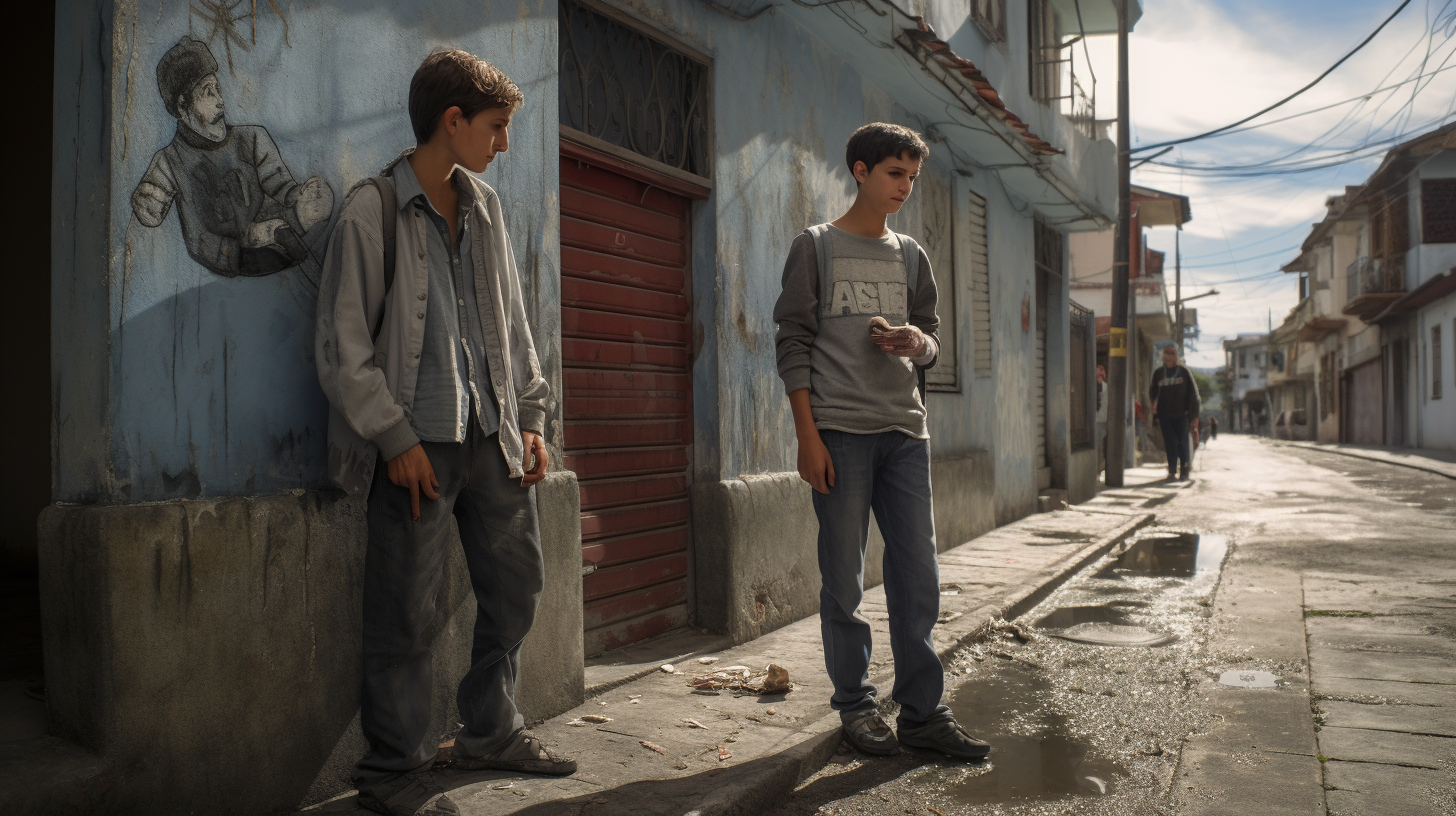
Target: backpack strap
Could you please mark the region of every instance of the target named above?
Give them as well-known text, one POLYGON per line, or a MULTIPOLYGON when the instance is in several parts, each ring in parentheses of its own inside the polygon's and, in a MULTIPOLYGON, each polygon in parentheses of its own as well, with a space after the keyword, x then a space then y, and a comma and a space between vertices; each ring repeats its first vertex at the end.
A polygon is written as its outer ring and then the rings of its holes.
POLYGON ((805 230, 811 237, 814 243, 818 273, 816 294, 821 298, 820 309, 820 314, 823 314, 822 298, 828 293, 832 294, 831 277, 832 246, 828 226, 824 224, 818 224, 805 230))
POLYGON ((907 300, 907 320, 915 298, 915 291, 919 275, 919 257, 920 253, 918 244, 909 236, 897 233, 896 236, 899 242, 906 270, 907 300))
MULTIPOLYGON (((391 178, 384 176, 372 176, 359 181, 349 193, 350 198, 357 191, 367 185, 375 188, 381 200, 381 238, 383 246, 383 272, 385 284, 385 302, 387 307, 388 295, 392 288, 395 272, 396 248, 396 226, 398 205, 395 187, 391 178)), ((385 311, 382 309, 379 317, 371 332, 371 338, 376 338, 381 330, 385 311)))
MULTIPOLYGON (((919 258, 920 254, 920 249, 917 243, 909 236, 896 233, 899 242, 906 271, 906 295, 907 323, 915 300, 915 292, 920 270, 919 258)), ((925 405, 926 387, 926 367, 915 365, 917 375, 918 389, 922 404, 925 405)))

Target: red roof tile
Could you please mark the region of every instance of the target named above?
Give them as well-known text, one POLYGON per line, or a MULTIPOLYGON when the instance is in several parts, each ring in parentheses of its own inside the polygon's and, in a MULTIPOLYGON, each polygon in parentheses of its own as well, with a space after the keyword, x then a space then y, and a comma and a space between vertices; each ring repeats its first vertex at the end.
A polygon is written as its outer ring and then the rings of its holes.
POLYGON ((938 38, 932 28, 921 18, 917 18, 917 29, 906 29, 907 36, 918 45, 930 52, 933 57, 944 66, 955 71, 968 80, 979 96, 989 105, 991 112, 1019 134, 1036 155, 1056 155, 1064 152, 1050 144, 1029 130, 1029 126, 1007 108, 997 92, 982 72, 969 60, 954 53, 946 42, 938 38))

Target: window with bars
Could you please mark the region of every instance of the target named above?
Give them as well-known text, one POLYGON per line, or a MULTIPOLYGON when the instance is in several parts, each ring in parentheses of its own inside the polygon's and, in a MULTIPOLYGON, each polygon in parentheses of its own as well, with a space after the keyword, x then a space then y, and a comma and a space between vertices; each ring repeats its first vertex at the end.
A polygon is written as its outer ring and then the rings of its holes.
POLYGON ((990 42, 1004 42, 1006 38, 1006 0, 971 0, 971 18, 990 42))
POLYGON ((1431 327, 1431 344, 1430 349, 1431 371, 1431 400, 1438 400, 1442 398, 1442 328, 1439 324, 1431 327))
POLYGON ((1095 321, 1093 312, 1074 302, 1070 304, 1069 358, 1070 378, 1070 444, 1073 450, 1084 450, 1094 447, 1092 430, 1095 425, 1096 404, 1095 397, 1096 386, 1095 363, 1095 321))
POLYGON ((560 0, 558 5, 559 41, 559 119, 562 126, 671 168, 705 178, 710 176, 708 91, 711 71, 709 65, 617 20, 571 0, 560 0))
POLYGON ((1426 179, 1421 181, 1421 202, 1422 242, 1426 244, 1456 243, 1456 179, 1426 179))
POLYGON ((1057 33, 1056 15, 1049 0, 1029 0, 1028 5, 1029 54, 1032 98, 1042 102, 1049 102, 1061 98, 1060 83, 1061 50, 1057 33))

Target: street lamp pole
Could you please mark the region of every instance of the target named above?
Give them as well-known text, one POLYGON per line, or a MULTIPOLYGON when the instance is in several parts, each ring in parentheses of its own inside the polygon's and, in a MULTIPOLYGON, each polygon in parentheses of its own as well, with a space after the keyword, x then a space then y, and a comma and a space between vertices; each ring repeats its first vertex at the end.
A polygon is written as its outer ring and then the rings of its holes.
POLYGON ((1108 368, 1109 381, 1108 424, 1105 483, 1109 487, 1124 486, 1125 450, 1129 404, 1127 353, 1128 354, 1130 226, 1130 140, 1128 66, 1128 17, 1127 0, 1116 0, 1118 20, 1117 151, 1118 193, 1118 217, 1114 240, 1112 304, 1108 368))

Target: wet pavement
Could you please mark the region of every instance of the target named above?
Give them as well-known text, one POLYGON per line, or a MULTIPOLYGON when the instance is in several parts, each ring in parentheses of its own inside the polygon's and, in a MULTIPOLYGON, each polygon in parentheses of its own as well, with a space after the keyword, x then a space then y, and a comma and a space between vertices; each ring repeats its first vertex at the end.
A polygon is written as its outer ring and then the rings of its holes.
POLYGON ((1456 815, 1456 558, 1456 481, 1432 473, 1238 436, 1225 436, 1204 452, 1191 486, 1161 485, 1105 491, 1099 502, 1112 508, 1157 508, 1159 525, 1100 560, 1017 620, 1030 631, 1028 643, 1008 634, 965 648, 948 664, 949 703, 965 726, 994 745, 989 761, 961 764, 915 751, 880 760, 842 751, 770 813, 779 816, 882 814, 1309 814, 1313 816, 1456 815), (1149 646, 1094 645, 1104 633, 1149 646))

